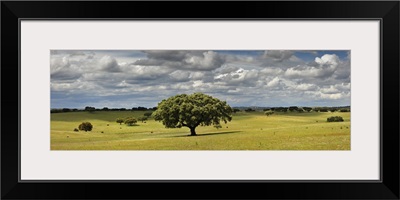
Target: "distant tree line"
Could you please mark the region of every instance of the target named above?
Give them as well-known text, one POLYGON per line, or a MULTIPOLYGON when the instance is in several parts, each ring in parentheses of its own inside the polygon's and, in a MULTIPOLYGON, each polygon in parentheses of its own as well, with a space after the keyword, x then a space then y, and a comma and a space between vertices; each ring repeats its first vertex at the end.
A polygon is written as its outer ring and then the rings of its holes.
MULTIPOLYGON (((294 106, 291 106, 287 107, 272 107, 261 109, 263 110, 261 111, 290 112, 300 112, 298 113, 307 112, 350 112, 350 106, 336 107, 306 107, 294 106)), ((102 111, 153 111, 157 110, 157 107, 153 107, 149 108, 140 106, 138 107, 134 107, 130 109, 124 108, 111 108, 105 107, 101 108, 97 108, 89 106, 86 106, 84 109, 70 108, 51 109, 51 113, 77 112, 81 112, 85 111, 87 112, 102 111)), ((261 110, 260 108, 257 109, 253 107, 241 107, 241 109, 237 108, 233 108, 233 113, 242 112, 240 111, 249 112, 256 112, 257 110, 261 110)))
POLYGON ((157 107, 148 108, 139 106, 140 107, 133 107, 132 109, 122 108, 111 108, 105 107, 101 108, 97 108, 89 106, 87 106, 83 109, 71 108, 63 108, 51 109, 51 113, 55 113, 74 112, 85 112, 104 111, 153 111, 157 109, 157 107))
MULTIPOLYGON (((282 112, 300 112, 298 113, 307 112, 350 112, 350 106, 338 107, 306 107, 294 106, 290 106, 288 107, 275 107, 263 108, 262 111, 267 112, 265 111, 282 112)), ((246 112, 253 112, 257 111, 256 109, 252 108, 243 108, 242 106, 242 109, 234 108, 234 113, 243 111, 246 112)), ((262 109, 257 109, 260 110, 262 109)))

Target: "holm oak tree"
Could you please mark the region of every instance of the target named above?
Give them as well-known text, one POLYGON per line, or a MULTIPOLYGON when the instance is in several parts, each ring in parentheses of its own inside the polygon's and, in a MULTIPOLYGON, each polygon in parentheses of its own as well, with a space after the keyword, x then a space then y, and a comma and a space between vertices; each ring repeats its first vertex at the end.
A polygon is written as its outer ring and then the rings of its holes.
POLYGON ((202 126, 219 125, 222 120, 225 124, 232 119, 232 114, 233 110, 226 102, 205 94, 201 93, 195 93, 190 95, 184 94, 177 95, 163 100, 159 103, 158 102, 157 110, 153 112, 152 117, 157 121, 162 121, 163 125, 168 128, 175 128, 188 127, 190 130, 191 136, 196 136, 196 127, 200 125, 202 126))

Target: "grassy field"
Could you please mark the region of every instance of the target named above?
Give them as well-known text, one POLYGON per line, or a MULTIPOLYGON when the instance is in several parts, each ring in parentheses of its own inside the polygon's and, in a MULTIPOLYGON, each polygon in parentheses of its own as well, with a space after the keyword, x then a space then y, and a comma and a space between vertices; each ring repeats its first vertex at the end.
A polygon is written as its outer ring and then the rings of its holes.
POLYGON ((333 113, 291 113, 277 113, 268 117, 261 112, 253 112, 249 113, 239 112, 233 115, 233 120, 226 124, 222 124, 222 128, 217 129, 212 126, 203 127, 199 126, 196 130, 198 136, 193 137, 187 136, 190 132, 188 128, 168 129, 151 118, 145 123, 139 122, 134 126, 121 125, 115 122, 115 118, 136 117, 143 116, 144 112, 140 111, 97 111, 92 113, 84 112, 51 113, 51 150, 350 150, 350 113, 337 112, 333 113), (72 131, 83 121, 90 121, 93 125, 93 130, 89 132, 80 131, 76 132, 72 131), (328 116, 342 116, 345 122, 325 122, 328 116))

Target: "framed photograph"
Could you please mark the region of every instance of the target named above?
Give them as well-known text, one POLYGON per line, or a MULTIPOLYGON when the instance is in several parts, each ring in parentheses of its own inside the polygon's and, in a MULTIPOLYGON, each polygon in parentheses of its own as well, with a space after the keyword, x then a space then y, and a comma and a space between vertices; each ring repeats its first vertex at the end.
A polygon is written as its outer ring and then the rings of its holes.
POLYGON ((194 198, 331 199, 399 199, 399 1, 367 1, 345 2, 324 1, 190 2, 144 2, 130 1, 112 2, 102 1, 80 2, 2 1, 1 6, 2 14, 2 112, 1 153, 1 199, 149 199, 194 198), (171 193, 147 192, 167 189, 171 193), (9 113, 19 113, 14 118, 9 113), (260 186, 268 189, 259 191, 260 186))

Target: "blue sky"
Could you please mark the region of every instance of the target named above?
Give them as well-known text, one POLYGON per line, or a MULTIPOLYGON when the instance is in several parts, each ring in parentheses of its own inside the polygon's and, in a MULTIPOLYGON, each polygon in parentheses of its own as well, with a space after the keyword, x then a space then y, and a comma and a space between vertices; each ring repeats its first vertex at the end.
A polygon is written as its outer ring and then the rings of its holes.
POLYGON ((51 108, 83 108, 87 106, 116 108, 153 107, 163 99, 178 94, 187 93, 202 92, 226 101, 232 106, 339 106, 350 105, 350 51, 344 50, 256 50, 148 50, 144 51, 136 50, 51 50, 50 55, 51 87, 51 108))

